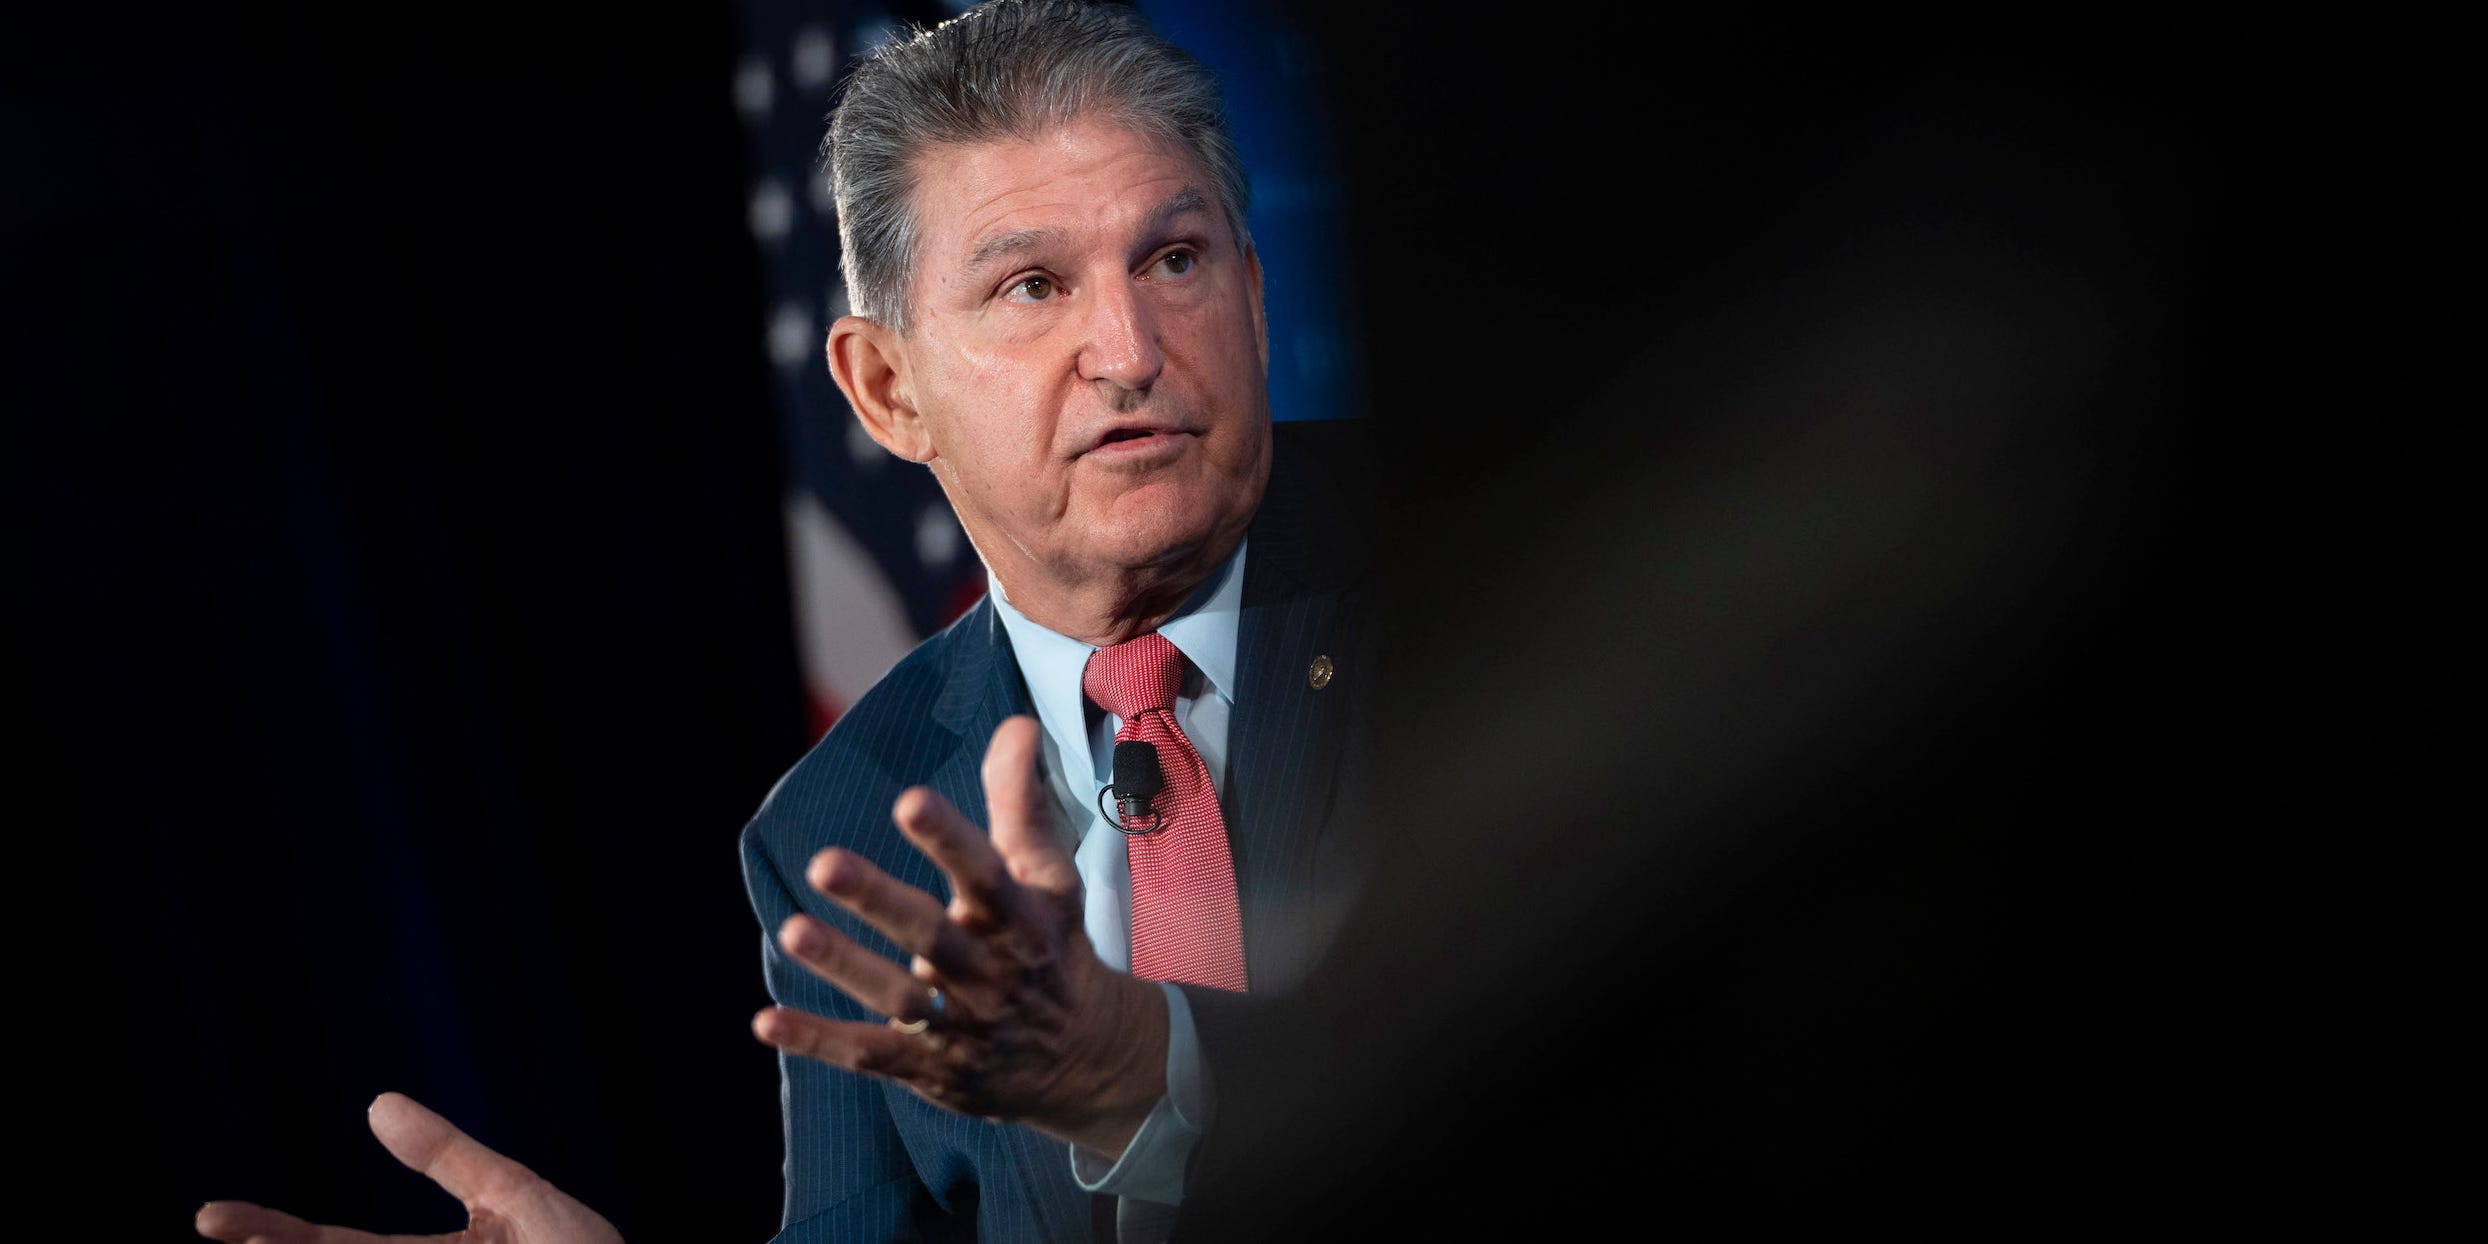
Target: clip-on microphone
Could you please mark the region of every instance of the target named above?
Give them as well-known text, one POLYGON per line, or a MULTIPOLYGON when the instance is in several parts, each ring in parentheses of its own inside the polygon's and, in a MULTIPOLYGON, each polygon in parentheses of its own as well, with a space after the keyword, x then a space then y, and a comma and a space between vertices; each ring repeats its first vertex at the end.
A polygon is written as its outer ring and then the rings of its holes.
POLYGON ((1115 743, 1112 758, 1113 780, 1099 794, 1100 814, 1123 833, 1133 835, 1155 832, 1165 827, 1166 816, 1150 807, 1150 800, 1164 789, 1164 777, 1155 747, 1146 741, 1133 740, 1115 743), (1106 806, 1110 795, 1115 807, 1106 806), (1149 824, 1138 824, 1145 817, 1149 824))

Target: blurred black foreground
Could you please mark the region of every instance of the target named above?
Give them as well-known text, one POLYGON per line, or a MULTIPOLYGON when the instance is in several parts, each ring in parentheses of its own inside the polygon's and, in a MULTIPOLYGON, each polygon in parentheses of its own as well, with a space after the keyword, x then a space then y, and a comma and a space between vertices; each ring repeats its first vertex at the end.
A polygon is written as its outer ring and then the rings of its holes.
POLYGON ((2425 31, 2333 30, 2321 39, 2196 25, 2039 30, 1754 19, 1532 17, 1451 8, 1322 21, 1357 185, 1382 557, 1396 587, 1389 866, 1309 995, 1212 1060, 1222 1119, 1179 1239, 1277 1239, 1367 1231, 1529 1239, 1615 1229, 1713 1234, 1866 1225, 1975 1235, 2381 1223, 2416 1210, 2431 1156, 2383 1113, 2442 1093, 2396 973, 2429 942, 2364 912, 2451 774, 2450 461, 2457 275, 2477 253, 2454 229, 2448 83, 2425 31))

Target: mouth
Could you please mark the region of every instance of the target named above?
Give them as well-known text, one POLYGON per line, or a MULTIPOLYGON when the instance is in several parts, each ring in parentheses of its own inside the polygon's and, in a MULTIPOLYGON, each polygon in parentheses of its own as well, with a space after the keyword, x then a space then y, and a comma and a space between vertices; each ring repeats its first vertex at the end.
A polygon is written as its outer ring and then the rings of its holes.
POLYGON ((1195 434, 1179 426, 1148 424, 1127 424, 1109 428, 1102 433, 1087 453, 1108 459, 1143 458, 1174 451, 1195 434))

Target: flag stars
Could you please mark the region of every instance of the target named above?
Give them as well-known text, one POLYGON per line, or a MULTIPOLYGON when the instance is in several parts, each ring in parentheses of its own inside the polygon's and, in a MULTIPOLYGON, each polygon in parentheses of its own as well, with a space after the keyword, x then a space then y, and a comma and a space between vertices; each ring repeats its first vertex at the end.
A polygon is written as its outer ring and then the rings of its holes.
POLYGON ((819 342, 811 315, 802 304, 790 300, 780 304, 770 323, 767 333, 768 351, 773 362, 781 371, 792 372, 815 354, 819 342))
POLYGON ((772 178, 763 181, 752 190, 749 206, 749 225, 754 236, 767 244, 776 245, 782 242, 790 230, 793 218, 792 198, 779 182, 772 178))
POLYGON ((798 89, 808 92, 820 91, 828 86, 836 69, 836 56, 834 44, 828 33, 817 24, 802 29, 795 38, 790 55, 790 67, 793 80, 798 89))
POLYGON ((916 548, 920 561, 928 567, 946 567, 956 558, 960 541, 960 531, 955 518, 945 504, 938 503, 928 506, 920 512, 916 533, 916 548))
POLYGON ((749 123, 758 123, 766 118, 772 106, 775 86, 773 75, 766 61, 758 55, 748 55, 739 62, 733 81, 733 90, 738 110, 749 123))

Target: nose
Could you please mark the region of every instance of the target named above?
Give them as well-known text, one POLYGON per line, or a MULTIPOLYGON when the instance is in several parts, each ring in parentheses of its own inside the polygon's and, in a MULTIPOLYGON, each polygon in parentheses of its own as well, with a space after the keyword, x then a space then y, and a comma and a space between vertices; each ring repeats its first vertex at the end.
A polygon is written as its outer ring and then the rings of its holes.
POLYGON ((1093 296, 1086 319, 1086 338, 1077 361, 1082 378, 1095 382, 1109 400, 1117 403, 1146 393, 1165 366, 1155 314, 1140 291, 1129 280, 1109 283, 1093 296))

